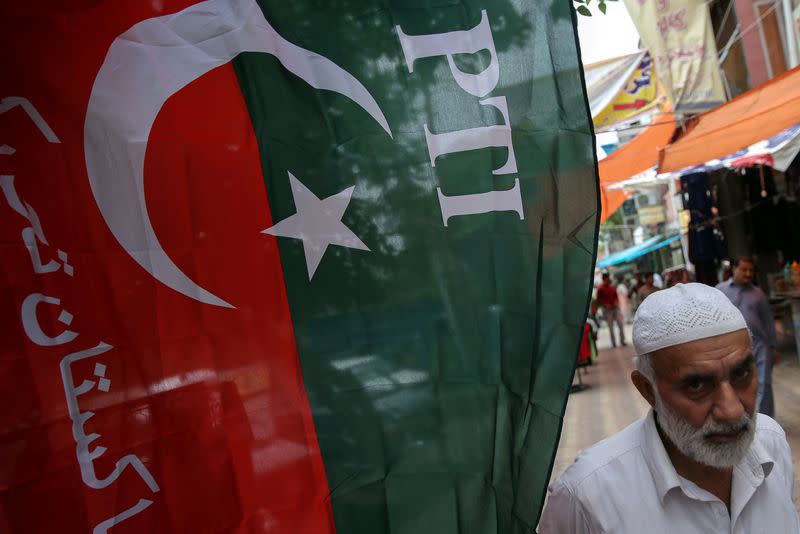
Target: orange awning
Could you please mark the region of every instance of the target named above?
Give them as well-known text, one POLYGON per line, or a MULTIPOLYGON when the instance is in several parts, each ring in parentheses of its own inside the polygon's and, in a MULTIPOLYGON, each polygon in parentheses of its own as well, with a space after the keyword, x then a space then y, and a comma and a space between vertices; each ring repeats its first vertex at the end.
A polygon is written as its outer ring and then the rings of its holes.
POLYGON ((601 222, 603 222, 618 209, 629 196, 628 192, 621 190, 608 190, 608 186, 616 182, 630 178, 657 165, 660 150, 671 141, 675 130, 674 116, 669 114, 655 116, 653 124, 624 146, 599 162, 599 172, 601 191, 601 201, 602 207, 601 222))
POLYGON ((742 95, 701 115, 695 127, 678 141, 666 147, 662 154, 659 173, 675 172, 682 169, 726 156, 759 141, 766 139, 800 122, 800 67, 797 67, 742 95))

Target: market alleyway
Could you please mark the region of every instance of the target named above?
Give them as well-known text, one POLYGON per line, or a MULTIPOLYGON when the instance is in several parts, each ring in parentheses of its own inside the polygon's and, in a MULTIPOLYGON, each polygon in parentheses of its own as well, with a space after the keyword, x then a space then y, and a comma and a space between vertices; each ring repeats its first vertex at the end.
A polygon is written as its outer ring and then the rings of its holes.
MULTIPOLYGON (((633 350, 630 343, 630 326, 627 327, 628 346, 611 349, 608 331, 604 324, 600 331, 598 342, 599 355, 597 363, 589 367, 581 379, 589 388, 570 395, 566 410, 563 428, 552 476, 557 477, 570 465, 581 450, 622 429, 646 413, 649 407, 630 382, 629 375, 633 368, 633 350)), ((773 380, 777 420, 785 430, 792 450, 795 468, 795 504, 800 512, 800 479, 798 473, 800 466, 800 366, 792 340, 787 338, 781 345, 781 363, 774 367, 773 380)))

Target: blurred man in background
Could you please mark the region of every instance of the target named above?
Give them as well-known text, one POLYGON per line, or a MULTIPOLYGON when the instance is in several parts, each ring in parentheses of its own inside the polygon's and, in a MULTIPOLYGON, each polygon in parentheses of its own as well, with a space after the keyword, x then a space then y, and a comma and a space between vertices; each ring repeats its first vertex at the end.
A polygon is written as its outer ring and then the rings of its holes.
POLYGON ((644 282, 638 290, 637 295, 638 301, 640 305, 647 297, 658 290, 654 283, 654 273, 650 272, 646 272, 644 276, 644 282))
POLYGON ((628 286, 629 283, 623 275, 617 275, 617 284, 616 289, 618 297, 618 304, 625 324, 629 323, 631 316, 631 305, 630 292, 628 286))
POLYGON ((614 329, 614 324, 617 325, 622 346, 626 345, 624 330, 624 323, 622 313, 619 306, 619 300, 616 287, 611 283, 611 279, 609 273, 603 273, 602 278, 602 282, 598 288, 597 293, 597 299, 598 303, 603 309, 603 315, 608 325, 611 339, 612 347, 616 347, 617 345, 614 329))
POLYGON ((759 412, 774 417, 774 403, 772 387, 772 366, 779 358, 773 315, 767 297, 761 289, 752 283, 755 273, 755 265, 753 259, 748 257, 743 257, 733 261, 732 276, 728 280, 716 285, 741 312, 745 319, 752 338, 753 350, 758 371, 759 392, 756 404, 759 412))

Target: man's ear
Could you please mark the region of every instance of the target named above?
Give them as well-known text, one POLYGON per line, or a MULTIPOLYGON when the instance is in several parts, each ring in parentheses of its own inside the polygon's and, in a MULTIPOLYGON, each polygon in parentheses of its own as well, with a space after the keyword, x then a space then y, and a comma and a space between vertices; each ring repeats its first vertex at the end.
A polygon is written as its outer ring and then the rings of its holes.
POLYGON ((633 370, 631 374, 631 379, 634 385, 639 392, 652 407, 655 407, 655 394, 653 389, 653 385, 639 370, 633 370))

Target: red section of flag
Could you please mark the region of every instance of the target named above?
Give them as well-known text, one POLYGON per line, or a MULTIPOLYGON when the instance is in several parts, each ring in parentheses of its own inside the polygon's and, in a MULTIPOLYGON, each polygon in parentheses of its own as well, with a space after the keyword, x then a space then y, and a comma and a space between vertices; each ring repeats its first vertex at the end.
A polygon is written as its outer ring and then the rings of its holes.
POLYGON ((333 530, 327 483, 300 370, 278 251, 274 238, 260 234, 271 222, 254 133, 230 63, 215 70, 177 93, 160 112, 151 134, 145 165, 146 196, 149 214, 164 249, 182 270, 237 308, 227 309, 199 303, 160 284, 131 259, 110 233, 95 203, 86 175, 83 151, 83 120, 92 83, 112 40, 140 20, 181 10, 188 2, 172 2, 160 12, 151 11, 160 2, 104 2, 62 13, 51 10, 6 18, 0 24, 0 40, 8 65, 0 82, 0 98, 21 97, 36 110, 61 143, 51 142, 21 103, 0 114, 0 146, 6 145, 0 165, 7 187, 0 195, 0 319, 5 324, 0 344, 0 474, 0 532, 87 532, 117 515, 111 532, 329 532, 333 530), (95 387, 77 398, 81 413, 95 413, 81 426, 86 435, 97 434, 88 449, 107 448, 91 465, 98 479, 114 479, 103 488, 89 488, 80 469, 60 364, 66 355, 94 347, 101 341, 111 346, 106 352, 71 364, 75 385, 90 379, 95 387), (39 346, 22 324, 23 304, 36 293, 59 301, 39 303, 33 318, 47 338, 68 331, 78 336, 49 346, 39 346), (31 249, 24 244, 22 231, 33 226, 28 206, 35 211, 47 242, 35 241, 42 264, 59 265, 53 272, 33 272, 31 249), (140 472, 130 465, 112 478, 116 462, 125 457, 138 458, 159 488, 154 492, 140 472), (11 182, 27 216, 15 211, 8 199, 11 182), (118 515, 144 500, 151 503, 127 517, 118 515))

